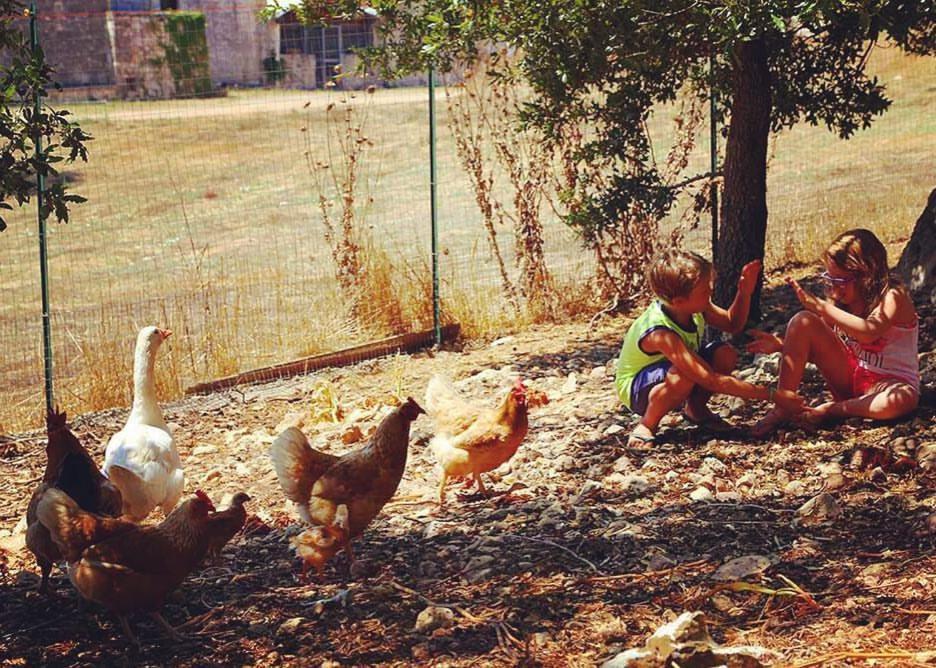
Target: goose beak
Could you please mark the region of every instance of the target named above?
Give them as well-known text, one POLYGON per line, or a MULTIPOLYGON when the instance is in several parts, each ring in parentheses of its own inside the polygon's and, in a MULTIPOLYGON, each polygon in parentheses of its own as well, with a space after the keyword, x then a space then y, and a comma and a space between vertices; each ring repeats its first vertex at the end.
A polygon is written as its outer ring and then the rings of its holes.
POLYGON ((163 339, 164 340, 168 339, 172 334, 172 331, 169 329, 160 329, 158 330, 163 339))

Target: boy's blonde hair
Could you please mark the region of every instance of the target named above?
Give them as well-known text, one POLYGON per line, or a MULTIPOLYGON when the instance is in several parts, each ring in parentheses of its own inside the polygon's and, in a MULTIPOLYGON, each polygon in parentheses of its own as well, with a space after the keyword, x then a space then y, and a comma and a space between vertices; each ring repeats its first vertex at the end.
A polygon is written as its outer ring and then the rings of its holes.
POLYGON ((665 251, 654 258, 647 273, 647 279, 653 293, 664 302, 668 303, 676 298, 688 296, 700 281, 710 276, 712 269, 712 262, 693 252, 684 250, 674 249, 665 251))
POLYGON ((837 236, 823 254, 823 260, 831 263, 855 277, 857 286, 866 304, 869 311, 878 305, 886 292, 894 283, 890 275, 886 249, 874 233, 869 230, 860 228, 847 231, 837 236))

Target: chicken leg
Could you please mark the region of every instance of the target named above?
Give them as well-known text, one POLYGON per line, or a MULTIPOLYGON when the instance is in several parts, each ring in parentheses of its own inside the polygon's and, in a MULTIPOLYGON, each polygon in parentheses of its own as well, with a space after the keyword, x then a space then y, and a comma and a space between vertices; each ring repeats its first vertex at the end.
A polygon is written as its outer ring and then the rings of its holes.
POLYGON ((163 629, 170 638, 177 642, 183 641, 184 637, 173 627, 166 621, 158 611, 150 612, 150 617, 163 629))

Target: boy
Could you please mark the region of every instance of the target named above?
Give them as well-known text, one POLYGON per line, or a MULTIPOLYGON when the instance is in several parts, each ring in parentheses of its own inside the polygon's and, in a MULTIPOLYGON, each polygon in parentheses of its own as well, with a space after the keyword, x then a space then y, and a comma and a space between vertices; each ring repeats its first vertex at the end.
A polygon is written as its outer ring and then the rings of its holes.
POLYGON ((670 250, 655 258, 648 271, 648 282, 657 299, 632 325, 625 336, 618 362, 615 383, 619 398, 631 411, 643 417, 629 437, 629 447, 642 447, 653 443, 657 428, 664 415, 684 404, 683 412, 689 421, 719 430, 730 426, 706 407, 712 393, 728 394, 744 398, 771 401, 786 411, 796 413, 802 410, 803 400, 795 392, 746 382, 729 375, 737 363, 737 351, 729 344, 718 341, 700 346, 705 324, 732 334, 742 331, 748 316, 751 299, 761 267, 761 261, 753 261, 743 267, 734 301, 727 311, 711 302, 714 273, 711 263, 697 254, 681 250, 670 250))

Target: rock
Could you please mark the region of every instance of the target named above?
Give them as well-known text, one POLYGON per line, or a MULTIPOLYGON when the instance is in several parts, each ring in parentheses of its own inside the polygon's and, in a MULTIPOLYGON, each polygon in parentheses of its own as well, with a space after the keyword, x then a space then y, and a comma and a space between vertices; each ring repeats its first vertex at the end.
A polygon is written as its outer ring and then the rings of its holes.
POLYGON ((834 491, 843 488, 847 483, 847 479, 843 473, 831 473, 825 477, 823 484, 825 490, 834 491))
POLYGON ((222 472, 220 469, 216 468, 208 472, 205 477, 205 481, 211 481, 221 477, 222 476, 222 472))
POLYGON ((700 470, 706 469, 714 473, 721 473, 725 471, 727 467, 722 461, 714 457, 705 457, 703 460, 702 466, 700 470))
POLYGON ((602 484, 596 480, 588 479, 582 486, 580 490, 571 503, 577 504, 581 502, 581 501, 602 488, 602 484))
POLYGON ((714 496, 711 490, 706 487, 699 487, 689 494, 690 499, 696 502, 705 502, 714 500, 714 496))
POLYGON ((249 477, 251 474, 251 469, 245 464, 239 461, 235 466, 235 472, 237 476, 244 477, 249 477))
POLYGON ((604 366, 595 366, 591 371, 589 375, 591 379, 599 380, 603 379, 607 374, 607 368, 604 366))
POLYGON ((823 492, 814 497, 801 506, 796 512, 797 522, 802 525, 809 525, 821 523, 830 520, 834 519, 840 515, 842 511, 840 506, 833 496, 825 492, 823 492))
POLYGON ((615 423, 605 429, 604 434, 606 436, 612 436, 619 433, 625 431, 625 427, 619 424, 615 423))
POLYGON ((745 555, 731 560, 724 563, 711 575, 712 579, 720 581, 732 581, 741 580, 755 574, 759 574, 771 565, 771 561, 768 557, 760 555, 745 555))
POLYGON ((634 471, 636 468, 631 460, 626 455, 622 455, 614 461, 612 468, 613 472, 626 473, 634 471))
POLYGON ((936 442, 928 442, 920 444, 916 451, 917 462, 919 467, 923 472, 928 473, 936 471, 936 442))
POLYGON ((806 488, 804 483, 799 480, 792 480, 784 486, 783 493, 787 496, 799 496, 803 494, 806 488))
POLYGON ((200 445, 193 448, 191 452, 192 455, 198 456, 215 453, 218 449, 217 446, 211 445, 200 445))
POLYGON ((567 472, 574 470, 577 466, 576 460, 569 455, 563 455, 554 460, 554 468, 560 471, 567 472))
POLYGON ((756 475, 752 472, 748 472, 739 477, 735 485, 739 488, 750 488, 755 486, 756 482, 756 475))
POLYGON ((429 606, 419 613, 414 626, 413 631, 421 634, 427 634, 439 628, 448 628, 454 624, 455 617, 454 613, 451 609, 437 606, 429 606))
POLYGON ((577 388, 577 380, 576 373, 572 371, 568 376, 566 380, 563 384, 560 389, 560 393, 564 395, 569 395, 575 393, 577 388))
POLYGON ((506 336, 495 340, 491 342, 490 347, 494 348, 512 343, 517 339, 513 336, 506 336))
POLYGON ((887 477, 886 473, 882 467, 878 466, 871 470, 870 475, 870 479, 874 482, 878 483, 882 483, 886 481, 887 477))
POLYGON ((306 620, 304 617, 293 617, 283 622, 277 629, 276 634, 278 635, 282 635, 294 633, 306 620))

